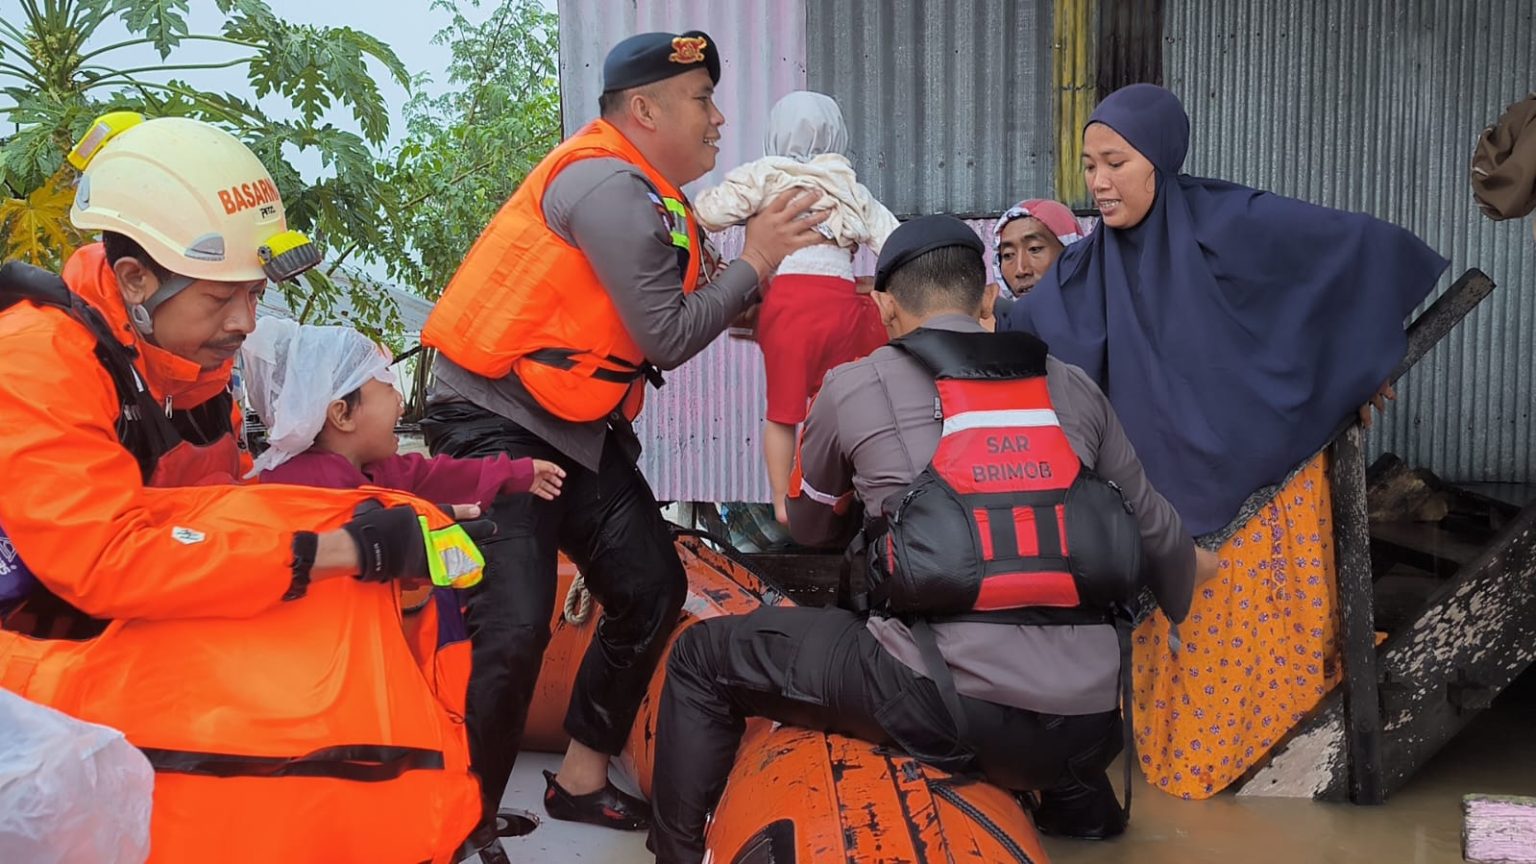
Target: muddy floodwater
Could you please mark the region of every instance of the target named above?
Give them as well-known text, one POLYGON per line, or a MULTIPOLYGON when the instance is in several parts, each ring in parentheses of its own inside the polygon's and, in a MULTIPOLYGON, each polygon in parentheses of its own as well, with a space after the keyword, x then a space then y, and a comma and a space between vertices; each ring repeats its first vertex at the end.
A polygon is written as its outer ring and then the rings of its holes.
POLYGON ((1398 864, 1444 864, 1461 861, 1462 796, 1469 793, 1536 795, 1536 679, 1529 673, 1476 720, 1384 806, 1369 807, 1298 800, 1237 797, 1230 794, 1199 802, 1178 800, 1150 789, 1136 776, 1132 827, 1124 837, 1105 843, 1046 841, 1052 864, 1206 864, 1312 864, 1377 861, 1398 864))

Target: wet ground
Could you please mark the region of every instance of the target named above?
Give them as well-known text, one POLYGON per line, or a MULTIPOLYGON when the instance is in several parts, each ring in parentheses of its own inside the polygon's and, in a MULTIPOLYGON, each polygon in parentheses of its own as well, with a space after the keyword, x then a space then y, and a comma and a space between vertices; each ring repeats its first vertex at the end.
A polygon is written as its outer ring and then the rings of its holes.
MULTIPOLYGON (((1397 864, 1449 864, 1460 861, 1461 797, 1469 793, 1536 795, 1536 678, 1529 673, 1425 768, 1408 786, 1379 808, 1296 800, 1239 798, 1227 794, 1202 802, 1176 800, 1136 781, 1133 828, 1123 837, 1109 842, 1046 841, 1052 864, 1343 864, 1347 862, 1393 862, 1397 864)), ((513 862, 611 862, 615 864, 650 862, 642 836, 547 821, 533 835, 504 842, 513 862)), ((556 770, 560 757, 544 754, 523 755, 504 803, 543 814, 540 799, 544 786, 540 769, 556 770)))

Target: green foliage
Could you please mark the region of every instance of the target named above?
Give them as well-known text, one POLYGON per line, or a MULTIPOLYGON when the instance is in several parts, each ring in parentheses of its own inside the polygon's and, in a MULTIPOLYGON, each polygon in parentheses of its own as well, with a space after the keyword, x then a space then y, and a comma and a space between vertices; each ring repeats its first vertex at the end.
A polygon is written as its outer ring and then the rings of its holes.
POLYGON ((453 20, 434 40, 452 51, 447 94, 424 96, 389 46, 355 28, 324 28, 282 20, 261 0, 210 0, 224 18, 218 33, 192 33, 187 20, 190 0, 19 0, 23 15, 0 21, 0 92, 15 104, 0 108, 0 118, 15 132, 0 142, 0 235, 17 253, 55 268, 78 238, 67 226, 67 209, 57 206, 72 174, 63 157, 96 116, 109 110, 136 110, 151 116, 184 116, 215 123, 241 137, 268 168, 284 198, 290 226, 308 233, 327 248, 327 262, 299 285, 280 285, 286 303, 305 320, 346 321, 374 336, 396 343, 395 307, 382 288, 344 265, 366 262, 380 263, 390 279, 431 299, 438 295, 481 230, 530 170, 560 140, 557 19, 535 0, 500 0, 482 24, 463 14, 479 0, 434 0, 453 20), (375 155, 388 136, 390 115, 374 79, 378 69, 417 93, 406 106, 406 138, 386 160, 375 155), (212 92, 191 83, 198 70, 243 67, 249 88, 244 93, 212 92), (206 62, 180 61, 176 52, 191 41, 214 44, 227 58, 206 62), (133 47, 153 47, 162 63, 131 68, 113 58, 133 47), (257 102, 272 96, 291 103, 295 119, 274 119, 257 102), (119 20, 134 38, 100 46, 97 30, 119 20), (340 106, 356 121, 361 136, 324 121, 328 111, 340 106), (317 154, 323 169, 319 177, 303 177, 294 162, 303 153, 317 154))
POLYGON ((484 23, 472 23, 455 0, 435 0, 434 7, 452 13, 452 22, 435 37, 436 44, 447 45, 453 53, 447 80, 454 86, 444 95, 430 97, 420 92, 406 105, 407 136, 390 161, 381 167, 386 195, 385 241, 377 247, 392 279, 429 299, 437 297, 482 229, 540 159, 560 141, 557 18, 534 0, 500 0, 484 23))
POLYGON ((58 254, 67 254, 79 245, 80 237, 67 219, 73 196, 73 188, 60 173, 24 198, 13 198, 0 202, 0 224, 7 229, 0 239, 6 257, 38 264, 47 264, 58 254))
POLYGON ((114 10, 122 14, 124 21, 130 31, 144 34, 151 39, 162 59, 167 58, 172 50, 189 32, 184 16, 189 9, 185 0, 121 0, 112 4, 114 10))
MULTIPOLYGON (((0 21, 0 92, 14 104, 0 108, 0 119, 16 131, 0 143, 0 236, 11 239, 4 251, 57 267, 74 237, 67 224, 67 210, 55 206, 66 153, 95 117, 109 110, 135 110, 150 116, 188 116, 221 125, 247 142, 271 172, 287 206, 290 225, 329 247, 372 247, 385 239, 381 206, 385 196, 374 150, 388 138, 389 114, 369 66, 378 67, 405 86, 410 77, 394 52, 374 37, 350 28, 326 28, 291 23, 276 16, 263 0, 211 0, 225 20, 218 34, 191 33, 187 22, 188 0, 18 0, 22 14, 0 21), (184 71, 244 67, 251 92, 245 95, 207 92, 171 76, 184 71), (210 62, 176 62, 172 55, 188 41, 213 43, 228 57, 210 62), (291 102, 300 121, 272 119, 254 101, 271 94, 291 102), (152 46, 162 63, 127 69, 113 58, 134 47, 152 46), (362 136, 320 122, 325 111, 341 105, 362 128, 362 136), (98 29, 111 20, 120 21, 134 38, 96 48, 98 29), (293 161, 300 153, 318 153, 326 176, 303 179, 293 161)), ((374 331, 390 328, 394 312, 375 287, 352 281, 340 284, 319 274, 313 290, 284 286, 291 299, 312 318, 326 318, 344 296, 374 331)))

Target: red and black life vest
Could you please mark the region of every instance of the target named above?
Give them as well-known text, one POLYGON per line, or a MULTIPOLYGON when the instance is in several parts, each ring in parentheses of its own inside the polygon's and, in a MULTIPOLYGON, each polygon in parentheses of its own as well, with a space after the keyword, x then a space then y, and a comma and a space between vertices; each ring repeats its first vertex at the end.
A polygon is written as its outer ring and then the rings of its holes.
POLYGON ((935 418, 944 421, 940 441, 930 462, 902 495, 887 497, 881 518, 866 522, 867 582, 863 597, 851 597, 854 607, 904 618, 962 743, 968 735, 965 710, 929 622, 968 621, 1039 625, 1114 624, 1119 645, 1125 756, 1124 815, 1130 815, 1130 766, 1135 761, 1130 683, 1130 620, 1143 581, 1140 527, 1119 488, 1084 466, 1064 433, 1048 392, 1046 344, 1026 333, 973 333, 920 329, 891 343, 934 373, 938 392, 935 418))
POLYGON ((868 600, 873 611, 938 620, 1007 620, 1016 623, 1058 624, 1104 622, 1134 601, 1142 584, 1142 551, 1138 525, 1119 489, 1084 466, 1063 432, 1047 388, 1045 343, 1024 333, 966 333, 921 329, 891 343, 928 368, 936 378, 942 434, 933 458, 903 494, 885 500, 883 532, 877 530, 868 550, 868 600))

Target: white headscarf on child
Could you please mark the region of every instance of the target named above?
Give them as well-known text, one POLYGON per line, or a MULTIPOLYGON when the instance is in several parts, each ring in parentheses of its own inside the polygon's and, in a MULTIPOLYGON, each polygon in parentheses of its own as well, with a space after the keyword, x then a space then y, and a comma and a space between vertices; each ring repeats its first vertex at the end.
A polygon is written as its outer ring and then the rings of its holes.
POLYGON ((266 425, 269 448, 256 459, 251 476, 278 466, 311 448, 324 425, 328 406, 376 378, 394 386, 396 380, 385 351, 367 337, 350 327, 303 325, 287 319, 268 317, 261 319, 241 348, 240 361, 248 403, 266 425))
POLYGON ((765 142, 765 155, 786 157, 806 162, 817 156, 833 153, 846 155, 848 135, 843 116, 835 100, 823 94, 809 91, 794 91, 779 100, 770 111, 765 142))

